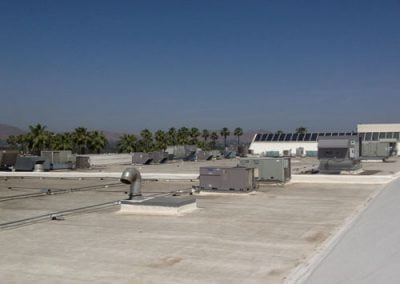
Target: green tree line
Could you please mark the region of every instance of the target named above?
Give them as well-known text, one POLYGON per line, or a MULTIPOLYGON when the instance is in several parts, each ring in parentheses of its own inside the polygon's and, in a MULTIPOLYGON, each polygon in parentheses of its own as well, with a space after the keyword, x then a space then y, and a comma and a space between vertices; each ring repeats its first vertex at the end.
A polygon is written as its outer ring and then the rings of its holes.
POLYGON ((10 145, 14 146, 25 152, 39 155, 42 150, 70 150, 76 153, 82 154, 91 153, 99 153, 104 149, 108 142, 102 131, 89 131, 83 127, 78 127, 72 132, 55 133, 48 131, 46 126, 39 124, 33 126, 29 126, 29 131, 28 133, 15 136, 9 136, 5 142, 10 145))
MULTIPOLYGON (((196 145, 205 150, 214 149, 220 136, 224 138, 224 145, 226 146, 228 136, 230 136, 230 132, 228 128, 224 127, 221 131, 211 131, 207 129, 200 130, 194 127, 192 128, 182 127, 178 129, 174 127, 172 127, 166 131, 158 130, 153 133, 147 129, 142 130, 138 137, 133 134, 125 134, 121 136, 117 144, 119 152, 140 152, 161 151, 165 151, 168 146, 191 144, 192 145, 196 145)), ((243 130, 239 127, 234 130, 234 134, 237 138, 238 144, 240 143, 240 138, 243 134, 243 130)))
MULTIPOLYGON (((102 153, 108 142, 102 131, 88 131, 87 128, 81 127, 76 128, 73 132, 54 133, 47 130, 47 127, 41 124, 37 124, 33 126, 29 126, 29 132, 25 134, 14 136, 9 136, 6 142, 10 145, 17 147, 22 151, 34 154, 39 155, 41 150, 70 150, 76 153, 82 154, 93 153, 102 153)), ((191 144, 207 150, 215 148, 219 137, 223 137, 225 148, 227 145, 227 138, 231 134, 228 128, 225 127, 219 131, 211 131, 207 129, 200 130, 194 127, 192 128, 183 127, 179 128, 172 127, 166 131, 158 130, 153 133, 148 128, 141 131, 139 136, 132 134, 123 134, 116 143, 119 153, 160 151, 165 151, 168 146, 191 144)), ((237 138, 237 143, 240 144, 240 138, 243 134, 242 128, 237 127, 233 133, 237 138)))

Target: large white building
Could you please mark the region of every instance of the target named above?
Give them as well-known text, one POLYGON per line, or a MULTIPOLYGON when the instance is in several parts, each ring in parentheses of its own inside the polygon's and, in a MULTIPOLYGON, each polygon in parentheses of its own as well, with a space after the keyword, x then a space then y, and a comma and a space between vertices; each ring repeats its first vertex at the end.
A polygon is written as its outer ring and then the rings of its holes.
POLYGON ((397 149, 400 149, 400 123, 394 123, 390 124, 357 124, 357 132, 318 132, 302 134, 294 133, 273 134, 271 133, 259 133, 255 134, 249 149, 253 151, 254 154, 266 154, 275 152, 279 152, 279 155, 295 155, 297 150, 301 147, 304 151, 304 154, 315 155, 318 149, 318 137, 327 136, 358 135, 362 141, 388 141, 397 143, 397 149))

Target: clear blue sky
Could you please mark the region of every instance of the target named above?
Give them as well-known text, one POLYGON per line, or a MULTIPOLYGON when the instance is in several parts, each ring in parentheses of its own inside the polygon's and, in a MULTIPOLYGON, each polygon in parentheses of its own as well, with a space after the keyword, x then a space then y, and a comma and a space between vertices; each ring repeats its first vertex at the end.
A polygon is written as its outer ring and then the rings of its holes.
POLYGON ((400 0, 325 1, 284 0, 268 1, 215 1, 174 1, 170 0, 154 1, 35 1, 1 0, 0 5, 0 122, 25 128, 30 124, 41 122, 54 131, 69 130, 78 126, 113 131, 131 132, 146 128, 153 130, 184 126, 215 129, 240 126, 246 129, 292 130, 302 124, 312 130, 331 130, 354 129, 357 122, 400 122, 400 0))

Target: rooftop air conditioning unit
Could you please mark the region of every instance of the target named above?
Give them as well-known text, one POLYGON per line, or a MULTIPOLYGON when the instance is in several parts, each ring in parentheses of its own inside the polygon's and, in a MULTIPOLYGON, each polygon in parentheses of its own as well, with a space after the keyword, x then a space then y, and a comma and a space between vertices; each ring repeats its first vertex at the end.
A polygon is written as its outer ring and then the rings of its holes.
POLYGON ((230 168, 226 167, 200 167, 200 182, 199 189, 209 191, 220 191, 243 192, 249 192, 255 190, 256 186, 254 175, 254 169, 250 168, 238 167, 234 167, 230 168))
POLYGON ((284 183, 288 182, 291 178, 291 159, 288 157, 273 158, 257 157, 241 158, 239 162, 239 166, 248 168, 252 168, 256 169, 255 172, 256 179, 260 181, 267 181, 284 183))
POLYGON ((361 168, 361 164, 359 152, 359 140, 358 136, 348 135, 350 136, 334 136, 318 137, 318 158, 320 162, 319 169, 321 173, 337 173, 360 170, 361 168))
POLYGON ((153 160, 149 153, 139 152, 134 152, 132 155, 132 163, 135 164, 139 164, 146 165, 150 164, 153 160))

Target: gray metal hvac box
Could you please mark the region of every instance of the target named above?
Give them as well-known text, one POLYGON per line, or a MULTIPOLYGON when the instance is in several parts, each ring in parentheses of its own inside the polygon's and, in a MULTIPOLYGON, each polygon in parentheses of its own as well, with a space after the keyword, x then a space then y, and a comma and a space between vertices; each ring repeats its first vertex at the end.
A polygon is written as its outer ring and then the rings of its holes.
POLYGON ((321 173, 339 173, 343 171, 353 171, 361 169, 361 165, 359 149, 359 138, 355 135, 349 136, 334 136, 318 137, 318 158, 320 161, 319 169, 321 173))
POLYGON ((201 150, 196 152, 196 159, 199 161, 211 160, 213 158, 213 154, 211 152, 207 151, 206 151, 201 150))
POLYGON ((297 157, 301 157, 305 156, 305 151, 303 147, 300 147, 296 148, 296 155, 297 157))
POLYGON ((73 152, 69 150, 64 150, 62 151, 41 151, 41 157, 42 157, 50 161, 50 163, 56 164, 57 163, 61 164, 63 163, 74 162, 76 158, 76 155, 71 153, 73 152))
POLYGON ((211 155, 212 153, 213 158, 217 159, 221 159, 222 157, 222 155, 220 151, 218 150, 213 150, 209 151, 210 153, 211 155))
POLYGON ((139 152, 134 152, 132 155, 132 163, 135 164, 140 164, 147 165, 151 163, 153 159, 150 155, 149 153, 139 152))
POLYGON ((41 151, 41 157, 49 161, 51 169, 71 169, 73 168, 75 163, 76 163, 76 155, 71 153, 73 152, 69 150, 64 150, 62 151, 41 151))
POLYGON ((278 157, 280 156, 280 152, 278 151, 266 151, 265 154, 266 157, 278 157))
POLYGON ((230 168, 226 167, 200 167, 200 190, 217 191, 223 191, 246 192, 253 191, 256 187, 254 175, 254 169, 251 168, 237 167, 230 168))
POLYGON ((76 156, 76 169, 89 169, 90 167, 90 157, 88 156, 76 156))
POLYGON ((283 150, 283 155, 284 157, 288 157, 292 156, 292 152, 290 148, 289 150, 283 150))
POLYGON ((4 150, 0 151, 0 169, 8 170, 11 167, 15 166, 16 161, 19 153, 18 151, 7 150, 4 150))
POLYGON ((361 158, 364 159, 375 159, 380 160, 380 159, 384 160, 392 156, 398 155, 397 154, 397 146, 395 142, 373 141, 362 141, 361 148, 361 158))
POLYGON ((249 153, 249 147, 246 145, 240 145, 237 147, 238 151, 237 149, 237 154, 241 157, 246 157, 249 153))
POLYGON ((304 156, 309 157, 317 157, 318 155, 318 151, 314 151, 308 150, 310 151, 306 151, 306 155, 304 156))
POLYGON ((150 152, 149 155, 150 159, 152 159, 151 163, 155 163, 160 164, 165 163, 168 159, 168 153, 166 152, 150 152))
POLYGON ((225 151, 224 154, 224 158, 228 159, 232 159, 236 158, 237 154, 236 151, 225 151))
POLYGON ((175 159, 183 159, 187 158, 195 153, 197 149, 197 146, 195 145, 177 145, 175 146, 168 146, 166 152, 168 152, 168 154, 173 154, 175 159))
POLYGON ((43 166, 43 170, 50 170, 50 165, 49 161, 41 157, 37 156, 19 156, 16 161, 15 168, 16 171, 33 171, 36 164, 42 164, 43 166))
POLYGON ((291 159, 288 157, 275 158, 253 157, 247 158, 240 158, 239 165, 243 167, 256 169, 255 174, 256 179, 262 181, 269 181, 285 183, 291 179, 291 159))

